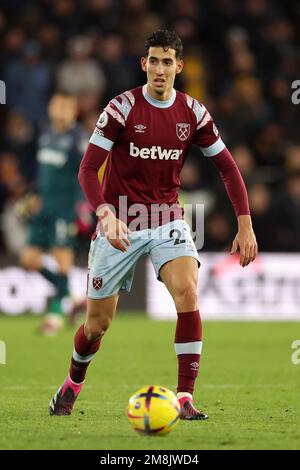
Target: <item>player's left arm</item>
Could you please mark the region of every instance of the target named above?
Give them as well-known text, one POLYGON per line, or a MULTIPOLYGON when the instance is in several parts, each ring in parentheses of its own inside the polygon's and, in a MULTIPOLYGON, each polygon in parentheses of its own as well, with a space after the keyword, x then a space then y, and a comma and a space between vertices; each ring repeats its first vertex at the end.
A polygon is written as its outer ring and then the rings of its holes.
POLYGON ((235 210, 238 222, 238 232, 232 244, 231 254, 235 254, 239 249, 240 255, 240 265, 243 267, 247 266, 250 262, 254 261, 257 255, 258 249, 255 235, 253 230, 246 187, 237 165, 228 149, 225 146, 222 151, 211 157, 221 176, 225 185, 228 195, 235 210))
POLYGON ((207 110, 203 107, 205 111, 197 125, 197 129, 195 142, 201 149, 204 156, 209 157, 217 168, 224 183, 227 193, 234 208, 238 222, 238 232, 232 244, 231 255, 240 250, 240 266, 245 267, 256 258, 258 249, 255 235, 253 230, 246 187, 238 167, 231 154, 224 144, 216 127, 212 119, 207 110))

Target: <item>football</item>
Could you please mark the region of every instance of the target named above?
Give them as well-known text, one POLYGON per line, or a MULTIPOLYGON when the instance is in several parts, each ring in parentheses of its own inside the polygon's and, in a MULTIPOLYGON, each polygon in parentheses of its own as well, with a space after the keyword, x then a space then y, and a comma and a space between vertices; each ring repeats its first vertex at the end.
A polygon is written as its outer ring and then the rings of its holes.
POLYGON ((165 435, 175 428, 179 421, 180 415, 180 404, 174 393, 165 387, 153 385, 143 387, 133 394, 129 400, 127 408, 127 417, 134 430, 143 435, 165 435))

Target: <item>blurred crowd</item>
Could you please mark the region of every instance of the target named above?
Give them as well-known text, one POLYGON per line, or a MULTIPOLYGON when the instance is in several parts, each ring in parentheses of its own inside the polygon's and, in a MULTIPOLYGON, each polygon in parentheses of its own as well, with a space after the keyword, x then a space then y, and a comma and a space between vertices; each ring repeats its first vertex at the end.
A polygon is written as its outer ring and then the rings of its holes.
MULTIPOLYGON (((92 132, 101 108, 109 99, 123 91, 146 83, 139 64, 145 38, 155 30, 163 28, 175 29, 181 37, 184 45, 185 67, 175 86, 204 103, 214 118, 224 141, 231 151, 241 171, 248 189, 252 216, 260 250, 276 252, 281 251, 300 252, 300 105, 292 104, 292 82, 300 78, 300 3, 292 0, 200 0, 84 0, 1 0, 0 9, 0 79, 6 83, 6 105, 0 105, 1 142, 0 147, 0 254, 9 251, 16 254, 25 241, 26 228, 16 218, 14 209, 16 202, 35 186, 37 170, 36 152, 38 135, 46 124, 47 105, 55 90, 62 90, 78 98, 78 120, 89 136, 92 132)), ((212 164, 196 148, 191 151, 182 173, 182 186, 184 202, 203 202, 205 206, 205 250, 223 250, 229 247, 236 231, 233 211, 224 193, 221 180, 212 164)))

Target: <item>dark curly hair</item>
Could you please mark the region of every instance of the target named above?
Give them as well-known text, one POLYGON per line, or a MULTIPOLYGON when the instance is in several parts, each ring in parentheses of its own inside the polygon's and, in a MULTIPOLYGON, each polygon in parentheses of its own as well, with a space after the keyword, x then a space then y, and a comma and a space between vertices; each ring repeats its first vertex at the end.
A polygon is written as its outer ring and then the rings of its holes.
POLYGON ((175 31, 165 30, 159 30, 154 32, 151 36, 147 38, 144 45, 146 54, 145 55, 147 58, 149 51, 149 47, 162 47, 166 51, 171 48, 175 50, 176 59, 182 59, 183 53, 183 47, 181 39, 175 31))

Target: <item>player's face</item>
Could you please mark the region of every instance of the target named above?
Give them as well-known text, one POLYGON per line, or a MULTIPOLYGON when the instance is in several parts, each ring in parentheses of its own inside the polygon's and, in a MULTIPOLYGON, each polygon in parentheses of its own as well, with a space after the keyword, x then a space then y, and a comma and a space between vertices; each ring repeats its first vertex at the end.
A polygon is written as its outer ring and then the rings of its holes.
POLYGON ((178 74, 182 71, 183 65, 183 61, 180 59, 176 59, 176 51, 170 48, 166 51, 161 47, 150 47, 148 56, 141 59, 141 64, 142 68, 147 74, 147 89, 151 96, 157 99, 166 100, 170 98, 174 84, 176 74, 178 74))
POLYGON ((73 125, 76 120, 77 112, 77 103, 75 98, 70 96, 54 95, 50 101, 48 108, 49 117, 54 126, 63 130, 69 128, 73 125))

